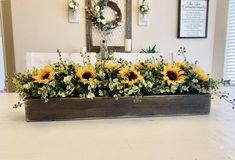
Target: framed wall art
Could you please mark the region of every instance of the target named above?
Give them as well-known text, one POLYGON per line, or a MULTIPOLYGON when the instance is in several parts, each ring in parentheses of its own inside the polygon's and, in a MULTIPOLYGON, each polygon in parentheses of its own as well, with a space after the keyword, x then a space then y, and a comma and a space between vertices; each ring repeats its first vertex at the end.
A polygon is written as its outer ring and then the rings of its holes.
POLYGON ((179 4, 178 27, 178 38, 207 38, 208 22, 209 4, 209 0, 179 0, 179 4))
POLYGON ((130 52, 132 48, 125 45, 132 45, 126 42, 131 42, 132 34, 132 0, 95 0, 97 1, 91 0, 86 0, 86 32, 87 48, 88 52, 100 52, 100 45, 103 40, 107 41, 108 50, 112 52, 123 52, 125 51, 130 52))

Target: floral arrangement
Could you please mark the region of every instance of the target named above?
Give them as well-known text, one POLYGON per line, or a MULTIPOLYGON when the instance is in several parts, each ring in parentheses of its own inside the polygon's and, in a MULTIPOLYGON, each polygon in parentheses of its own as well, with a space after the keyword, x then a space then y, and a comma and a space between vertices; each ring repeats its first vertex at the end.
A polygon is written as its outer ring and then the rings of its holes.
POLYGON ((46 103, 51 98, 78 97, 92 99, 95 97, 102 97, 107 96, 117 99, 120 97, 129 97, 127 96, 135 97, 135 101, 141 101, 142 96, 153 95, 184 94, 190 94, 211 93, 218 89, 219 83, 226 83, 223 81, 218 81, 213 79, 196 63, 191 63, 187 61, 176 62, 170 63, 161 58, 159 59, 150 59, 144 62, 139 62, 135 64, 131 64, 125 61, 105 61, 99 62, 93 65, 88 62, 82 66, 73 62, 64 62, 60 56, 60 61, 56 63, 50 64, 41 69, 35 68, 32 70, 25 73, 17 73, 13 78, 13 82, 18 93, 21 99, 38 98, 44 99, 46 103))
POLYGON ((116 3, 112 1, 106 0, 101 0, 94 2, 94 4, 90 6, 86 9, 86 11, 88 15, 89 19, 93 25, 97 28, 102 31, 108 31, 114 29, 120 25, 122 18, 121 10, 120 9, 116 3), (105 7, 110 7, 113 11, 114 9, 115 19, 111 21, 107 21, 103 14, 105 7))
POLYGON ((68 5, 69 9, 70 9, 74 12, 78 10, 78 6, 79 6, 78 0, 70 0, 68 5))
POLYGON ((139 8, 141 14, 147 14, 148 13, 150 8, 149 7, 148 2, 147 4, 145 0, 143 0, 143 1, 139 8))

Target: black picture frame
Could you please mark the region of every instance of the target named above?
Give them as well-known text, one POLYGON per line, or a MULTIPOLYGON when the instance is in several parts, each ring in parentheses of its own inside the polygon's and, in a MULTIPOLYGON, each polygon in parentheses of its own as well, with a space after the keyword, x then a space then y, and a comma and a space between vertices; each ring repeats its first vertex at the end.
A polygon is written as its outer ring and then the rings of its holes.
MULTIPOLYGON (((87 13, 86 14, 86 37, 87 51, 90 52, 97 52, 97 54, 100 50, 100 46, 94 46, 93 42, 92 31, 92 24, 88 17, 89 17, 87 13)), ((126 0, 126 7, 125 9, 126 13, 126 17, 125 22, 126 20, 125 35, 125 39, 132 39, 132 0, 126 0)), ((125 46, 108 46, 108 50, 116 52, 125 52, 125 46)), ((92 7, 91 6, 91 0, 86 0, 86 6, 92 7)))
MULTIPOLYGON (((178 11, 178 31, 177 38, 182 39, 186 39, 207 38, 208 34, 208 25, 209 9, 209 0, 183 0, 179 0, 178 11), (205 11, 206 13, 204 19, 205 17, 205 22, 204 22, 205 24, 203 30, 205 34, 204 35, 200 35, 196 36, 196 35, 191 36, 193 35, 186 36, 181 32, 183 32, 181 27, 182 27, 183 22, 184 23, 186 23, 182 21, 182 14, 180 14, 184 11, 181 10, 182 6, 183 2, 182 4, 183 1, 186 2, 186 1, 194 3, 195 2, 201 2, 205 1, 206 3, 206 8, 205 6, 206 11, 205 11)), ((188 19, 189 22, 188 23, 190 23, 190 21, 190 19, 188 19)), ((195 22, 191 22, 192 23, 196 23, 195 22)), ((188 12, 190 12, 189 10, 188 12)))

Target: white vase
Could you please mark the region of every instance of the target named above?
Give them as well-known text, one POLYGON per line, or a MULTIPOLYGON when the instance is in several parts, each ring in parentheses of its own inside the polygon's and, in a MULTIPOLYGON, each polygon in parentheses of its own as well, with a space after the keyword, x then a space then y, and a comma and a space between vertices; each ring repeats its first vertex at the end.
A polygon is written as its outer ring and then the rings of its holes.
POLYGON ((79 11, 75 10, 76 11, 69 9, 69 22, 72 23, 79 23, 79 17, 78 12, 79 11))
POLYGON ((107 60, 109 55, 107 41, 104 39, 100 41, 100 55, 102 60, 107 60))
POLYGON ((149 16, 149 14, 147 13, 140 13, 139 11, 139 21, 138 21, 140 26, 148 26, 149 16))

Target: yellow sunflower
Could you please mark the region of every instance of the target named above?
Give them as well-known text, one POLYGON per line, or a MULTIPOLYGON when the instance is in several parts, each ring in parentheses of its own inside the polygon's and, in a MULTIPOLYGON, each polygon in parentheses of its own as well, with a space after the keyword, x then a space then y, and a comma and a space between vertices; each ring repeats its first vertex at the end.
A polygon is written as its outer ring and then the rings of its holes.
POLYGON ((164 66, 164 71, 162 72, 163 76, 163 80, 167 82, 168 85, 170 85, 173 84, 171 85, 181 84, 185 82, 186 77, 184 75, 184 71, 181 70, 179 66, 178 68, 178 66, 169 64, 169 65, 164 66))
POLYGON ((121 66, 121 64, 119 63, 105 62, 104 67, 106 69, 110 71, 118 70, 121 66))
POLYGON ((45 66, 44 68, 37 71, 36 70, 36 75, 33 76, 33 77, 35 80, 35 82, 45 84, 49 83, 49 82, 55 78, 55 69, 54 71, 53 67, 49 66, 45 66))
POLYGON ((125 84, 132 85, 137 84, 135 83, 143 81, 143 78, 139 72, 133 67, 125 66, 127 67, 125 67, 119 71, 120 75, 122 79, 122 81, 121 82, 125 84))
POLYGON ((80 81, 84 84, 88 84, 95 83, 96 81, 96 71, 93 66, 89 65, 90 66, 82 67, 78 67, 76 71, 76 75, 80 81))
POLYGON ((198 66, 197 65, 194 69, 194 72, 198 75, 199 79, 205 82, 207 82, 209 79, 209 75, 205 73, 205 71, 201 68, 198 66))
POLYGON ((179 61, 175 63, 175 65, 181 68, 186 67, 186 63, 187 65, 186 61, 179 61))
POLYGON ((137 62, 139 63, 135 63, 134 66, 136 69, 141 69, 145 67, 145 64, 142 62, 137 62))
POLYGON ((148 66, 149 67, 152 69, 156 69, 158 66, 158 64, 156 63, 149 63, 148 66))

